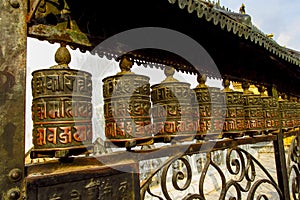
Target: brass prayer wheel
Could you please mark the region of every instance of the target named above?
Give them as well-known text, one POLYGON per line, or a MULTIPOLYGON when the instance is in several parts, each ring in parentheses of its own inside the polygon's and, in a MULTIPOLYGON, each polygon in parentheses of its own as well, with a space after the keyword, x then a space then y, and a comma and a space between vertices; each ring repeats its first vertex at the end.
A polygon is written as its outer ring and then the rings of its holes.
POLYGON ((298 103, 297 97, 292 97, 290 98, 291 104, 292 113, 293 117, 292 115, 293 121, 293 128, 298 128, 299 126, 299 110, 300 106, 299 108, 300 105, 298 103))
POLYGON ((151 120, 150 111, 151 107, 150 94, 150 88, 149 77, 142 75, 137 75, 130 71, 133 64, 133 62, 128 55, 121 56, 120 64, 121 72, 117 73, 116 75, 104 78, 103 81, 104 112, 105 122, 105 135, 108 141, 122 147, 132 147, 141 143, 151 141, 151 120))
POLYGON ((245 128, 246 134, 253 135, 260 134, 263 132, 264 128, 264 124, 263 107, 262 100, 260 95, 252 94, 245 94, 243 95, 244 99, 245 121, 245 128))
POLYGON ((262 99, 263 109, 264 117, 265 129, 266 133, 271 133, 275 131, 278 131, 280 127, 279 114, 279 104, 276 98, 274 97, 267 96, 263 96, 262 99))
POLYGON ((59 64, 48 69, 39 70, 32 72, 32 94, 33 98, 32 105, 33 131, 33 140, 34 148, 31 153, 32 158, 49 156, 52 157, 66 157, 72 155, 80 154, 85 152, 91 148, 93 135, 92 132, 92 105, 91 101, 92 91, 92 85, 91 74, 87 72, 79 70, 69 69, 68 64, 71 60, 70 55, 66 47, 61 46, 56 53, 55 60, 59 64))
POLYGON ((199 85, 193 89, 196 95, 196 100, 193 105, 193 110, 200 112, 197 117, 197 132, 196 139, 213 139, 222 138, 222 133, 225 114, 225 96, 223 92, 221 92, 220 88, 212 87, 208 87, 205 83, 206 79, 205 75, 199 75, 197 81, 198 79, 199 85))
POLYGON ((298 98, 297 97, 296 108, 296 117, 297 115, 296 119, 297 117, 296 121, 297 125, 296 126, 298 129, 300 126, 300 103, 298 98))
POLYGON ((243 94, 244 101, 245 119, 245 133, 252 136, 253 135, 261 134, 263 132, 264 128, 264 124, 263 107, 261 96, 260 94, 254 94, 254 92, 249 90, 250 86, 250 84, 247 80, 242 82, 243 94))
POLYGON ((180 82, 176 79, 173 76, 175 72, 174 68, 170 67, 166 67, 165 70, 166 79, 160 83, 151 86, 151 99, 152 103, 153 133, 156 140, 159 142, 162 138, 164 142, 168 142, 172 139, 176 137, 178 138, 183 137, 194 137, 196 132, 195 124, 194 124, 192 115, 191 94, 190 83, 180 82))
POLYGON ((244 136, 245 128, 245 114, 244 105, 243 92, 235 91, 229 88, 230 83, 229 80, 225 79, 223 81, 224 88, 223 91, 225 93, 226 111, 225 119, 223 129, 223 136, 232 138, 244 136))
POLYGON ((281 121, 281 126, 283 130, 287 131, 293 128, 294 128, 294 117, 293 119, 294 114, 294 110, 296 106, 296 104, 295 103, 288 100, 285 94, 283 94, 279 100, 279 105, 281 121))
POLYGON ((263 108, 264 126, 264 131, 266 134, 271 133, 273 134, 278 132, 280 128, 279 113, 279 105, 278 101, 275 97, 269 96, 266 93, 266 87, 261 85, 257 85, 259 93, 260 92, 262 103, 263 108))

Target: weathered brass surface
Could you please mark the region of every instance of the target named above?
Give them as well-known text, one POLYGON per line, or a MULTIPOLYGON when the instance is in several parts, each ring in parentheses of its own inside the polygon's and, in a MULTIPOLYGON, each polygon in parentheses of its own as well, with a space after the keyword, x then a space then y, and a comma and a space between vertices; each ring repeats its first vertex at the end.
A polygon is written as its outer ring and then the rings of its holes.
POLYGON ((223 129, 223 133, 225 137, 239 137, 244 135, 245 131, 245 112, 244 105, 243 92, 233 91, 226 91, 225 94, 226 105, 227 105, 226 111, 226 115, 224 124, 223 129))
POLYGON ((279 105, 278 100, 274 97, 266 96, 262 96, 263 113, 264 115, 265 130, 267 133, 271 132, 278 131, 280 127, 279 114, 279 105))
MULTIPOLYGON (((108 140, 116 143, 132 139, 136 142, 148 140, 151 136, 151 120, 150 111, 151 107, 150 96, 150 90, 149 77, 142 75, 135 74, 130 71, 133 64, 129 57, 125 56, 121 58, 120 64, 121 72, 117 73, 117 75, 111 76, 103 79, 104 112, 105 122, 105 135, 108 140)), ((135 146, 135 143, 131 144, 135 146)))
POLYGON ((300 104, 299 100, 297 100, 296 105, 296 127, 298 127, 299 129, 300 125, 300 104))
POLYGON ((250 134, 251 135, 256 134, 260 134, 263 132, 265 125, 264 121, 263 108, 262 100, 260 95, 250 94, 249 93, 243 95, 244 100, 245 120, 245 130, 246 134, 250 134))
POLYGON ((193 102, 193 106, 192 113, 197 112, 199 113, 194 115, 197 122, 197 138, 202 139, 206 139, 221 138, 222 134, 226 108, 225 107, 225 96, 223 92, 219 88, 206 86, 203 82, 205 82, 206 78, 203 74, 202 76, 198 76, 199 85, 192 90, 195 92, 195 99, 193 102))
POLYGON ((281 125, 282 129, 286 131, 291 129, 294 128, 294 118, 296 107, 296 102, 293 102, 288 100, 286 95, 284 93, 279 100, 279 107, 281 118, 281 125))
POLYGON ((196 132, 196 122, 193 121, 192 114, 191 94, 190 83, 180 82, 176 79, 173 76, 175 72, 174 68, 170 67, 166 67, 165 71, 166 79, 160 83, 151 86, 151 98, 152 104, 153 132, 154 136, 158 138, 160 137, 168 140, 168 138, 176 136, 194 136, 196 132))
POLYGON ((92 143, 92 106, 91 102, 92 90, 92 85, 91 74, 85 71, 69 69, 67 64, 71 61, 66 52, 66 47, 60 47, 55 57, 58 64, 50 69, 39 70, 32 72, 32 94, 33 98, 32 105, 33 131, 33 140, 34 148, 31 155, 33 158, 36 157, 48 156, 63 157, 74 154, 86 152, 92 143))
POLYGON ((99 162, 98 165, 87 165, 77 166, 74 164, 60 164, 58 168, 54 167, 51 170, 51 164, 48 165, 47 172, 41 172, 38 166, 29 167, 32 174, 29 174, 26 179, 27 195, 27 200, 47 200, 45 199, 54 200, 79 200, 83 199, 88 200, 98 200, 123 199, 138 200, 140 199, 139 190, 139 177, 137 172, 138 168, 138 164, 131 161, 124 162, 113 165, 101 165, 99 162))

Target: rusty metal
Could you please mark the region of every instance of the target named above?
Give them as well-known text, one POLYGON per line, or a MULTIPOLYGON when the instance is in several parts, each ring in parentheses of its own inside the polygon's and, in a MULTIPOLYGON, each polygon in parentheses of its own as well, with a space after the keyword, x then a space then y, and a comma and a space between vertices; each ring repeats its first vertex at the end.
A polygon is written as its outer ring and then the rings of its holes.
POLYGON ((70 55, 66 47, 61 46, 56 53, 55 60, 59 64, 48 69, 37 70, 32 73, 32 94, 33 98, 32 103, 33 133, 32 132, 34 148, 31 152, 31 157, 34 158, 46 156, 55 157, 66 157, 87 152, 91 148, 92 140, 92 106, 91 102, 92 90, 92 85, 91 74, 84 71, 69 69, 68 65, 71 59, 70 55))
POLYGON ((29 23, 28 30, 28 36, 34 36, 40 39, 45 39, 49 41, 56 42, 63 42, 75 44, 84 46, 87 48, 91 46, 91 44, 86 33, 83 33, 79 28, 77 22, 73 18, 69 4, 66 0, 59 1, 51 0, 47 1, 41 0, 31 0, 29 6, 29 12, 26 17, 26 21, 29 23))
POLYGON ((141 143, 150 142, 152 140, 150 108, 151 110, 149 77, 142 75, 135 74, 130 71, 133 64, 133 62, 127 54, 121 58, 120 63, 121 72, 120 72, 113 76, 107 77, 103 79, 104 114, 105 120, 105 135, 108 142, 111 142, 119 146, 131 147, 141 143))
POLYGON ((173 77, 175 71, 173 67, 166 67, 164 72, 166 76, 166 79, 160 83, 151 86, 151 97, 152 105, 153 131, 154 137, 159 140, 159 139, 163 139, 163 141, 168 142, 175 137, 187 137, 194 138, 196 131, 196 127, 192 117, 191 93, 190 84, 184 82, 180 82, 173 77))
POLYGON ((2 0, 0 3, 0 28, 1 32, 0 41, 0 45, 1 49, 0 54, 0 124, 0 144, 1 148, 0 155, 1 159, 0 164, 0 199, 6 200, 10 198, 12 199, 23 198, 24 194, 22 190, 23 184, 22 178, 24 177, 24 161, 25 149, 24 145, 25 137, 25 117, 26 67, 26 47, 27 29, 25 17, 27 10, 27 1, 15 0, 6 1, 2 0), (13 173, 13 176, 11 173, 15 169, 19 169, 18 174, 13 173))
POLYGON ((205 85, 206 79, 205 75, 199 75, 198 78, 199 85, 192 90, 195 92, 196 99, 192 102, 194 102, 192 112, 197 112, 195 116, 197 123, 197 136, 196 134, 197 139, 213 139, 222 138, 222 134, 225 114, 225 96, 223 92, 219 88, 213 87, 209 87, 205 85))

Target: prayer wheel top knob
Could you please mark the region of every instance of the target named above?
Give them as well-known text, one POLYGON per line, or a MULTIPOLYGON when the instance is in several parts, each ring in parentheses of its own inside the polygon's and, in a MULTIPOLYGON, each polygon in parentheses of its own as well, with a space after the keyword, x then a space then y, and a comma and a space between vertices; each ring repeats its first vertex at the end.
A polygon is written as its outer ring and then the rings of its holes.
POLYGON ((164 73, 166 76, 165 80, 161 81, 164 83, 165 82, 180 82, 172 76, 175 74, 175 70, 174 67, 168 66, 166 68, 165 66, 164 73))
POLYGON ((266 94, 267 88, 265 86, 261 85, 257 85, 258 91, 259 91, 261 96, 269 96, 266 94))
POLYGON ((198 84, 196 88, 207 88, 209 87, 205 84, 207 79, 206 75, 204 74, 200 75, 200 73, 197 77, 197 80, 199 84, 198 84))
POLYGON ((118 72, 117 75, 128 74, 133 74, 135 73, 131 72, 131 69, 134 63, 132 59, 128 56, 126 55, 122 55, 120 58, 119 66, 121 70, 121 72, 118 72))
POLYGON ((242 82, 243 94, 255 94, 253 92, 249 90, 250 86, 250 83, 248 81, 244 81, 242 82))
POLYGON ((56 69, 69 69, 69 68, 68 64, 71 62, 71 55, 69 51, 66 47, 65 45, 60 45, 62 46, 58 48, 55 54, 55 62, 58 64, 49 68, 56 69))
POLYGON ((232 92, 233 91, 230 87, 230 81, 229 80, 225 78, 225 80, 224 78, 222 83, 224 88, 222 91, 225 92, 232 92))

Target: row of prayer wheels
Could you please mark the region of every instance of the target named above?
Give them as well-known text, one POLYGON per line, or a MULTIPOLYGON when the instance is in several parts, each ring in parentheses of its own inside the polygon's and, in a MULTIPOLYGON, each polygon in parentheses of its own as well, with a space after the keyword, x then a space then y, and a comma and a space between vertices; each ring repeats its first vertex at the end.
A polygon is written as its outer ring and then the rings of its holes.
MULTIPOLYGON (((255 135, 272 133, 276 135, 281 127, 286 130, 298 127, 300 124, 300 104, 294 101, 283 100, 283 99, 278 100, 274 97, 264 95, 264 90, 259 94, 255 94, 249 90, 250 83, 243 82, 243 92, 229 89, 230 81, 225 79, 223 82, 224 90, 216 87, 209 87, 205 85, 206 77, 199 75, 198 78, 199 85, 195 88, 191 89, 189 83, 177 81, 174 77, 175 69, 171 67, 166 67, 164 71, 166 78, 161 83, 150 86, 149 81, 149 77, 142 75, 137 75, 130 71, 133 61, 127 56, 122 56, 120 63, 121 72, 116 75, 108 77, 103 79, 104 114, 105 120, 105 135, 108 141, 120 146, 131 147, 139 144, 141 145, 156 142, 169 142, 173 139, 195 139, 199 140, 216 139, 227 137, 233 138, 240 137, 247 135, 251 136, 255 135)), ((261 90, 266 89, 261 86, 261 90)))
MULTIPOLYGON (((130 148, 139 145, 152 144, 156 142, 169 142, 173 140, 188 140, 193 139, 202 140, 229 137, 233 138, 266 133, 277 133, 280 128, 287 130, 300 126, 300 104, 295 101, 254 94, 248 90, 249 86, 244 82, 244 92, 229 90, 229 80, 223 80, 224 89, 205 86, 206 76, 198 76, 199 85, 191 90, 189 83, 179 81, 173 77, 175 70, 171 67, 166 67, 164 71, 166 78, 161 83, 150 86, 149 77, 131 72, 133 61, 129 55, 122 55, 119 63, 121 71, 115 75, 103 79, 103 87, 105 130, 106 142, 117 146, 130 148)), ((92 75, 85 71, 70 69, 68 65, 71 60, 67 47, 61 46, 56 53, 55 59, 58 64, 48 69, 37 70, 32 73, 32 93, 33 97, 32 108, 33 130, 32 134, 34 147, 31 152, 31 158, 46 157, 57 157, 62 158, 89 152, 92 148, 93 133, 92 128, 92 75)))

